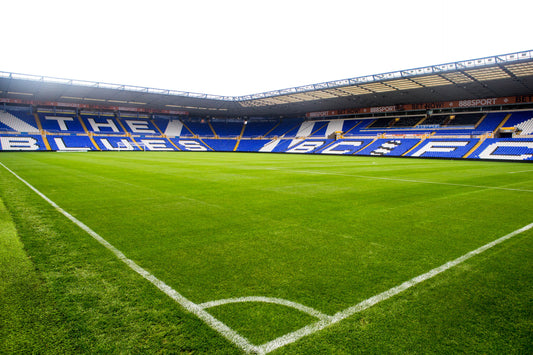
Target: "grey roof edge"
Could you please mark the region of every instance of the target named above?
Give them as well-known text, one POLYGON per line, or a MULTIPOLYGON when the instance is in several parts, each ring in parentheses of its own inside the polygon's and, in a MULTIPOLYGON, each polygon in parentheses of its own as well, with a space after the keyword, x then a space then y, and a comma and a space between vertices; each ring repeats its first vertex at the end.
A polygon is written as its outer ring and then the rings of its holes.
POLYGON ((449 71, 463 70, 533 59, 533 50, 524 51, 511 53, 429 66, 383 73, 305 85, 241 96, 228 96, 173 90, 153 88, 133 85, 118 84, 52 77, 28 74, 24 74, 0 71, 0 79, 28 80, 54 84, 58 84, 135 92, 203 99, 237 102, 247 101, 278 96, 328 89, 337 88, 386 80, 433 74, 449 71))

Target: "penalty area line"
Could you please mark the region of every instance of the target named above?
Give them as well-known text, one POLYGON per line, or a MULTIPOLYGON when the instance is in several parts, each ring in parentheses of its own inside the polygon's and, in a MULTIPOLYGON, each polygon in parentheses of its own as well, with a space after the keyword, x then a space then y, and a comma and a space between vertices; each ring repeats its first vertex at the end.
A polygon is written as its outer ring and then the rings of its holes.
POLYGON ((214 317, 197 304, 193 303, 171 287, 137 264, 132 260, 128 258, 119 250, 85 224, 67 212, 54 202, 2 163, 0 161, 0 165, 42 198, 53 207, 110 251, 120 260, 141 276, 147 280, 172 299, 188 311, 194 314, 208 325, 247 353, 258 352, 257 346, 253 345, 245 338, 214 317))

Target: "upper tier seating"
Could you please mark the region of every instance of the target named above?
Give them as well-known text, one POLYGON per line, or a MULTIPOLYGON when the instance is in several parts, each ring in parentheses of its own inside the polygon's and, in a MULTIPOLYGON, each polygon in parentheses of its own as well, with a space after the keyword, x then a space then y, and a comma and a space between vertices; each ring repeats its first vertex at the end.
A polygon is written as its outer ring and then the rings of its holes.
MULTIPOLYGON (((118 121, 118 119, 112 114, 101 115, 85 114, 80 115, 80 116, 87 130, 90 132, 98 134, 124 134, 126 133, 118 121)), ((121 120, 124 122, 124 119, 121 120)), ((126 125, 123 126, 126 127, 126 125)))
POLYGON ((523 111, 521 112, 516 112, 512 113, 509 119, 505 122, 504 127, 515 127, 519 124, 532 118, 533 118, 533 111, 523 111))
POLYGON ((394 122, 394 118, 386 117, 382 117, 384 118, 380 118, 374 121, 368 128, 386 128, 390 127, 393 123, 394 122))
POLYGON ((243 137, 255 138, 256 137, 263 137, 277 125, 279 121, 269 121, 265 122, 249 120, 246 125, 243 133, 243 137))
POLYGON ((444 123, 449 117, 445 115, 434 115, 427 117, 425 120, 421 122, 421 125, 443 125, 444 123))
POLYGON ((84 129, 75 113, 68 114, 68 113, 41 112, 40 112, 39 111, 38 116, 43 129, 48 132, 55 133, 85 133, 84 129))
POLYGON ((218 137, 232 137, 234 138, 240 136, 241 132, 243 128, 243 122, 211 122, 211 125, 218 137))
POLYGON ((184 122, 184 124, 192 133, 193 135, 201 137, 214 137, 215 135, 211 128, 208 124, 207 122, 195 121, 188 121, 184 122))
POLYGON ((515 126, 520 130, 520 135, 532 135, 533 133, 533 118, 530 119, 521 123, 515 126))
POLYGON ((187 135, 192 136, 192 135, 184 126, 182 122, 178 119, 154 118, 154 123, 161 132, 168 137, 185 136, 187 135))
POLYGON ((487 132, 493 132, 499 125, 507 115, 506 113, 489 113, 483 120, 476 128, 475 131, 480 133, 487 132))
POLYGON ((447 124, 446 122, 447 126, 475 126, 484 115, 483 113, 473 113, 471 114, 464 114, 450 115, 447 124))
POLYGON ((350 119, 346 119, 345 121, 344 119, 342 130, 343 134, 347 136, 354 135, 354 133, 360 131, 356 128, 363 122, 360 120, 350 119))
POLYGON ((415 116, 417 117, 402 117, 398 119, 398 120, 394 122, 393 127, 413 127, 424 118, 420 116, 415 116))
POLYGON ((328 126, 328 122, 316 122, 312 130, 312 133, 308 136, 311 137, 325 137, 327 132, 328 126))
POLYGON ((0 130, 4 131, 13 132, 21 132, 32 133, 39 132, 34 116, 28 113, 21 111, 0 111, 0 130))
POLYGON ((278 123, 278 121, 271 121, 263 122, 253 120, 255 121, 248 121, 245 128, 242 136, 250 138, 262 137, 274 128, 278 123))
POLYGON ((295 137, 298 130, 300 126, 303 121, 303 119, 299 120, 283 120, 268 133, 265 137, 283 137, 281 136, 290 137, 295 137))

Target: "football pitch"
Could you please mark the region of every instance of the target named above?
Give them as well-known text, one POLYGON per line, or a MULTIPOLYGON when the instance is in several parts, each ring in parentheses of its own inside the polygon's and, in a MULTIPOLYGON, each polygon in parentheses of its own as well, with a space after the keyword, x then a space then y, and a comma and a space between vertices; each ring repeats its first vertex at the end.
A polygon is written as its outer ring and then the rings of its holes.
POLYGON ((92 152, 86 153, 0 153, 0 318, 0 353, 26 352, 49 353, 190 353, 215 354, 266 353, 278 354, 431 353, 532 353, 533 343, 533 165, 521 163, 281 154, 165 152, 92 152))

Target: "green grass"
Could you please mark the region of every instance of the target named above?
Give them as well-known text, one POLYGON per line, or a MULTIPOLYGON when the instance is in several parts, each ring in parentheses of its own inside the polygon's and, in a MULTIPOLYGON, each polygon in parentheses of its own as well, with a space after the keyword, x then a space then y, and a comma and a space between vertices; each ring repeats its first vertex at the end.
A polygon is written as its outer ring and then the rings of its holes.
MULTIPOLYGON (((1 153, 0 161, 147 270, 195 303, 238 297, 261 296, 286 299, 332 315, 533 222, 533 173, 528 164, 512 163, 273 154, 110 152, 102 153, 1 153)), ((0 172, 0 197, 6 206, 0 210, 2 283, 0 297, 0 352, 95 353, 239 353, 243 352, 147 282, 1 167, 0 172)), ((275 351, 281 354, 350 353, 531 353, 533 349, 533 267, 531 259, 533 230, 529 230, 446 272, 350 318, 275 351)), ((316 319, 291 308, 265 303, 235 303, 208 309, 210 313, 257 345, 307 325, 316 319)))

